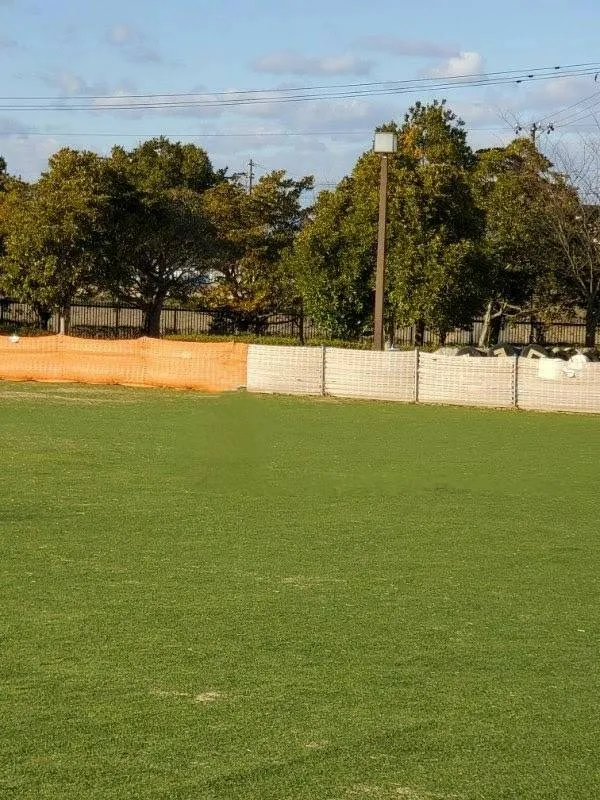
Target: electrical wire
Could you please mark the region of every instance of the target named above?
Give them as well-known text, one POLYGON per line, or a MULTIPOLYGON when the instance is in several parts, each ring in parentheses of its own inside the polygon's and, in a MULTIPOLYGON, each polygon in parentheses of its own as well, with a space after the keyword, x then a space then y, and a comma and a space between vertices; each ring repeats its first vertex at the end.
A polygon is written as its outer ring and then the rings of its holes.
MULTIPOLYGON (((266 89, 252 90, 163 92, 156 92, 144 94, 123 94, 122 97, 128 99, 147 99, 167 97, 178 97, 195 96, 209 94, 214 97, 256 94, 269 94, 281 92, 311 91, 324 90, 358 88, 381 86, 395 86, 408 85, 431 82, 437 79, 447 79, 461 81, 478 76, 471 73, 457 76, 451 76, 425 77, 405 80, 360 82, 341 84, 312 85, 295 87, 274 87, 266 89)), ((489 72, 485 74, 490 77, 499 76, 522 75, 530 78, 539 73, 562 71, 574 69, 589 68, 593 70, 600 69, 598 62, 582 62, 577 64, 559 65, 542 67, 511 69, 489 72)), ((0 96, 0 101, 16 100, 51 100, 57 98, 46 95, 44 96, 0 96)), ((114 99, 114 95, 85 95, 71 95, 70 98, 75 100, 114 99)))
POLYGON ((566 107, 550 113, 538 120, 538 124, 543 125, 546 123, 552 123, 554 124, 560 121, 560 117, 564 114, 569 116, 568 112, 575 109, 581 105, 600 96, 600 91, 596 91, 590 95, 585 97, 566 107))
POLYGON ((266 96, 267 91, 225 94, 197 94, 191 96, 202 99, 178 99, 185 95, 151 95, 152 102, 138 102, 138 97, 126 95, 108 98, 103 96, 85 98, 85 102, 80 98, 46 98, 45 103, 22 102, 0 102, 0 111, 92 111, 97 112, 109 110, 118 111, 172 109, 232 108, 251 105, 274 105, 312 101, 328 101, 353 98, 410 94, 419 91, 435 92, 486 86, 497 86, 578 77, 590 76, 600 71, 600 62, 583 66, 575 65, 563 68, 557 67, 550 73, 547 67, 525 73, 514 71, 477 76, 468 76, 434 80, 430 79, 417 79, 413 81, 342 85, 321 90, 318 86, 305 90, 284 89, 266 96))

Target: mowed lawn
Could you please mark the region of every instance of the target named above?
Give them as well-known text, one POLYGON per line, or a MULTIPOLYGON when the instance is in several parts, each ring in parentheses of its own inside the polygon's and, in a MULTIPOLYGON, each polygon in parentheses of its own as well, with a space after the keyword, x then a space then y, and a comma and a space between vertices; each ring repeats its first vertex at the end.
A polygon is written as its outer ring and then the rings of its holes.
POLYGON ((599 509, 600 419, 589 417, 253 396, 242 393, 218 396, 160 390, 0 383, 0 432, 3 470, 0 485, 0 797, 4 800, 298 800, 577 799, 600 797, 600 558, 599 509))

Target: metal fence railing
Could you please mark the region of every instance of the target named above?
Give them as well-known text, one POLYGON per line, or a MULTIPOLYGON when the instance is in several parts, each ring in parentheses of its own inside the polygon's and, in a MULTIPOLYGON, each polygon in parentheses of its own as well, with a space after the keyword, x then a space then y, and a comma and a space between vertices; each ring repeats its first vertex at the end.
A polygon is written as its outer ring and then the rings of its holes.
MULTIPOLYGON (((194 309, 167 306, 162 310, 160 321, 160 336, 172 335, 217 334, 233 335, 246 332, 293 338, 300 340, 318 338, 324 335, 312 322, 296 311, 284 311, 257 318, 244 317, 227 309, 194 309)), ((139 337, 143 331, 143 312, 138 308, 107 302, 73 303, 70 310, 70 331, 73 335, 88 338, 125 339, 139 337)), ((21 328, 41 328, 40 318, 30 305, 10 299, 0 299, 0 329, 21 328)), ((47 331, 59 332, 59 316, 54 312, 47 321, 47 331)))
MULTIPOLYGON (((296 310, 277 312, 257 319, 244 318, 228 309, 194 309, 167 306, 163 309, 160 322, 160 336, 175 334, 183 335, 216 334, 234 335, 246 332, 291 338, 300 342, 330 338, 329 334, 296 310)), ((140 309, 111 302, 76 302, 71 307, 70 333, 85 338, 126 339, 139 337, 143 330, 143 315, 140 309)), ((577 321, 562 321, 544 323, 532 317, 520 320, 506 320, 500 331, 499 342, 521 345, 532 343, 551 345, 583 346, 585 342, 585 323, 577 321)), ((23 328, 41 328, 40 319, 30 305, 3 297, 0 301, 0 331, 7 331, 23 328)), ((450 331, 445 338, 445 345, 477 345, 484 321, 476 318, 470 326, 450 331)), ((396 329, 394 343, 396 347, 412 347, 416 340, 416 326, 407 326, 396 329)), ((426 328, 422 344, 426 347, 438 346, 442 343, 438 334, 426 328)), ((52 314, 46 328, 51 332, 59 332, 58 314, 52 314)))

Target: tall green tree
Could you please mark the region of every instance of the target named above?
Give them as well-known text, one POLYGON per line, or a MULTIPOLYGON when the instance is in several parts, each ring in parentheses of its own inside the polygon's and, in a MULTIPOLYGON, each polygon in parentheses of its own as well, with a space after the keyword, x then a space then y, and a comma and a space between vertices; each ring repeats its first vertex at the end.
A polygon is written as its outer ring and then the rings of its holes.
POLYGON ((282 253, 290 247, 310 212, 302 203, 302 195, 314 185, 311 176, 296 180, 287 177, 284 171, 274 171, 262 177, 255 185, 251 195, 237 182, 222 182, 205 193, 203 203, 205 212, 216 233, 216 250, 213 265, 213 282, 203 294, 205 301, 227 311, 239 330, 261 330, 269 314, 280 308, 293 305, 295 298, 293 285, 282 261, 282 253))
MULTIPOLYGON (((417 104, 406 114, 403 124, 387 123, 382 129, 398 132, 398 152, 389 158, 388 197, 386 312, 388 330, 396 324, 415 324, 420 333, 427 324, 443 335, 456 325, 467 324, 482 304, 481 289, 485 261, 481 259, 478 245, 483 229, 483 215, 476 205, 470 185, 470 174, 474 164, 474 156, 467 144, 464 126, 443 103, 417 104)), ((309 313, 334 334, 359 337, 372 325, 373 285, 377 235, 380 157, 369 151, 362 155, 349 178, 343 180, 335 191, 322 194, 317 202, 312 223, 300 234, 291 256, 309 313)))
POLYGON ((583 200, 575 187, 563 182, 560 193, 555 189, 547 194, 548 214, 546 218, 548 239, 557 256, 553 259, 552 286, 563 305, 575 312, 582 312, 585 322, 585 345, 591 347, 596 346, 596 333, 600 320, 600 206, 583 200))
POLYGON ((417 104, 409 110, 399 131, 399 158, 394 189, 389 207, 390 227, 390 242, 388 258, 389 294, 396 321, 402 324, 414 324, 420 333, 426 325, 438 332, 443 340, 451 328, 469 324, 482 303, 482 283, 485 278, 486 264, 482 258, 479 244, 483 231, 483 215, 475 202, 469 178, 476 159, 467 143, 464 125, 444 103, 434 103, 427 105, 417 104))
POLYGON ((17 181, 9 181, 0 199, 0 231, 3 237, 2 273, 5 291, 33 305, 43 320, 54 310, 60 313, 62 330, 67 330, 70 306, 78 293, 98 284, 102 270, 106 237, 112 218, 114 184, 105 160, 93 153, 64 148, 50 158, 48 169, 35 184, 30 185, 17 181))
POLYGON ((350 176, 342 180, 334 191, 324 191, 319 194, 309 222, 299 233, 293 247, 286 257, 287 270, 294 278, 298 293, 303 299, 306 313, 333 338, 355 339, 367 332, 372 322, 373 290, 373 274, 376 252, 376 234, 378 199, 378 178, 379 170, 377 160, 370 154, 360 159, 350 176))
POLYGON ((478 204, 485 214, 485 233, 482 244, 489 268, 485 290, 485 312, 480 345, 496 341, 503 319, 523 313, 535 313, 542 318, 556 313, 557 294, 554 280, 557 252, 548 234, 551 195, 561 196, 562 191, 549 162, 538 150, 530 139, 518 138, 506 146, 479 151, 473 178, 473 188, 478 204))
POLYGON ((106 285, 118 298, 142 309, 144 332, 151 337, 159 335, 161 310, 168 299, 186 299, 190 293, 200 286, 210 267, 215 247, 215 233, 203 210, 202 195, 225 178, 223 172, 214 170, 204 150, 192 144, 183 144, 161 137, 144 143, 129 152, 116 146, 109 159, 110 166, 129 184, 122 201, 127 210, 115 226, 111 241, 110 260, 105 278, 106 285))

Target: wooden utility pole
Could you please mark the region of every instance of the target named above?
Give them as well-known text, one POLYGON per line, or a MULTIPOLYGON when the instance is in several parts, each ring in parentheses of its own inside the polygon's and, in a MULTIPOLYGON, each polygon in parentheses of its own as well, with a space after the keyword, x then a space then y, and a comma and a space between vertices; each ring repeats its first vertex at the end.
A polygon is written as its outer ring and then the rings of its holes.
POLYGON ((255 164, 251 158, 249 162, 248 183, 248 193, 252 195, 253 186, 254 172, 254 168, 255 164))

